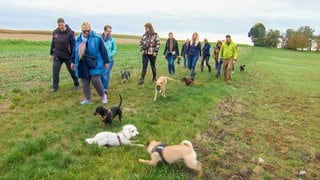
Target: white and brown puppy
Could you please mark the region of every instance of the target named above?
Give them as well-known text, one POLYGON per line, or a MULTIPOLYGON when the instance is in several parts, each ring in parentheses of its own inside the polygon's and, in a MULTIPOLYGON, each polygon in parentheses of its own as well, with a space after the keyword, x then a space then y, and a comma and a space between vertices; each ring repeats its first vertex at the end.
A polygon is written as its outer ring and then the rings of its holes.
POLYGON ((168 77, 162 76, 160 76, 155 83, 155 91, 154 100, 153 98, 154 102, 157 98, 157 94, 158 92, 161 93, 162 96, 165 97, 166 97, 166 89, 168 80, 177 81, 168 77))
POLYGON ((141 144, 132 144, 132 141, 130 141, 131 138, 136 136, 140 134, 139 133, 137 129, 134 125, 129 124, 124 126, 123 126, 122 130, 119 132, 118 133, 108 132, 107 131, 98 133, 92 138, 87 138, 85 141, 89 144, 93 144, 93 143, 97 144, 102 147, 103 146, 111 146, 128 145, 145 146, 141 144))
POLYGON ((197 160, 197 156, 196 152, 195 152, 192 144, 190 141, 184 140, 178 145, 174 145, 168 146, 164 143, 153 140, 152 139, 147 146, 147 150, 151 157, 151 160, 138 159, 140 163, 142 163, 151 165, 155 166, 158 162, 162 161, 162 162, 171 164, 179 160, 183 160, 186 166, 198 172, 198 176, 202 176, 202 168, 201 163, 197 160))

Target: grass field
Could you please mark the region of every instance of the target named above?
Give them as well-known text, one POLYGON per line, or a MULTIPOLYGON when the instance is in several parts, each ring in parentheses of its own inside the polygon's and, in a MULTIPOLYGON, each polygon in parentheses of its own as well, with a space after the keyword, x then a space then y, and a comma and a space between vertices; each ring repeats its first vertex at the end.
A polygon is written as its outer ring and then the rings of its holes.
MULTIPOLYGON (((140 135, 134 139, 144 143, 151 139, 160 140, 169 144, 176 144, 185 139, 192 141, 205 174, 201 179, 299 179, 298 173, 304 169, 307 179, 320 179, 320 125, 319 121, 320 107, 319 53, 300 52, 239 46, 239 59, 231 86, 227 85, 206 71, 201 73, 198 67, 196 80, 206 84, 187 87, 179 82, 168 82, 167 98, 160 97, 154 103, 150 67, 148 70, 145 84, 141 86, 136 85, 141 69, 141 58, 136 44, 121 43, 119 47, 112 75, 108 106, 119 104, 119 92, 123 98, 123 124, 131 123, 137 126, 140 135), (131 80, 125 84, 120 84, 119 71, 128 68, 132 74, 131 80), (239 64, 247 64, 246 72, 240 73, 238 69, 239 64), (258 165, 258 158, 264 159, 264 164, 258 165)), ((101 131, 118 132, 121 128, 115 120, 113 128, 104 128, 102 123, 92 114, 96 106, 100 105, 100 100, 93 89, 93 104, 85 106, 79 104, 83 97, 81 91, 73 91, 71 79, 64 66, 61 73, 60 89, 55 93, 50 93, 52 63, 48 60, 49 42, 42 42, 15 40, 0 40, 0 125, 2 129, 0 133, 0 179, 194 179, 196 174, 180 163, 167 166, 163 164, 153 167, 138 163, 138 158, 148 159, 149 155, 143 147, 124 147, 101 148, 95 145, 87 145, 83 140, 101 131)), ((160 55, 157 60, 158 75, 167 75, 167 63, 160 55)), ((176 79, 186 76, 189 72, 178 65, 176 79)))

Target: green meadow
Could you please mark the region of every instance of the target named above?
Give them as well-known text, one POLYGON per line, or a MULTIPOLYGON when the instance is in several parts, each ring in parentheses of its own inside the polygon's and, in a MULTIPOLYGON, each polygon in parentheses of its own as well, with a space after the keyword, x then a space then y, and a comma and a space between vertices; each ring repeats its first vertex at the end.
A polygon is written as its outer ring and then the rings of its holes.
MULTIPOLYGON (((302 52, 239 46, 239 57, 231 85, 225 84, 222 79, 216 79, 214 73, 200 72, 199 61, 197 70, 196 81, 200 83, 190 87, 185 86, 179 79, 190 74, 181 64, 176 66, 177 71, 174 77, 177 81, 168 81, 167 98, 158 97, 157 101, 153 101, 154 89, 151 79, 151 70, 149 66, 145 82, 141 87, 137 85, 141 69, 141 59, 137 44, 119 44, 108 95, 109 103, 105 106, 110 107, 119 103, 119 93, 123 98, 123 124, 135 124, 140 134, 134 139, 144 144, 153 139, 176 145, 186 138, 192 142, 198 155, 198 160, 202 163, 204 174, 201 178, 197 177, 195 172, 185 167, 182 161, 171 165, 159 164, 155 167, 138 163, 139 158, 147 159, 151 158, 144 147, 124 146, 105 148, 86 144, 84 140, 102 131, 119 132, 121 128, 116 117, 113 122, 114 126, 105 128, 100 119, 92 114, 101 103, 94 89, 92 89, 92 104, 83 106, 79 104, 83 97, 81 90, 74 92, 71 78, 64 65, 60 74, 60 89, 54 93, 50 93, 52 64, 48 59, 50 42, 14 40, 0 40, 0 160, 0 179, 295 179, 301 178, 312 179, 320 179, 320 82, 319 78, 320 56, 319 52, 302 52), (131 70, 131 78, 128 83, 120 84, 119 72, 125 69, 131 70), (240 72, 238 67, 246 63, 246 72, 240 72), (298 174, 305 171, 305 175, 298 174)), ((162 56, 162 49, 157 61, 158 76, 163 75, 168 76, 166 60, 162 56)))

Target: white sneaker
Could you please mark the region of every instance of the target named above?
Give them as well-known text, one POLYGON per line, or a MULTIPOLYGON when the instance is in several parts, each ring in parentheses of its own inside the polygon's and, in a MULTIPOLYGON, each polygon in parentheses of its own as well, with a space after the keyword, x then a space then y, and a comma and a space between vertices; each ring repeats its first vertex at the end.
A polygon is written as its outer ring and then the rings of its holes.
POLYGON ((103 104, 107 104, 108 102, 107 95, 104 95, 101 99, 103 104))
POLYGON ((91 100, 85 98, 84 100, 79 103, 82 105, 90 104, 91 102, 91 100))

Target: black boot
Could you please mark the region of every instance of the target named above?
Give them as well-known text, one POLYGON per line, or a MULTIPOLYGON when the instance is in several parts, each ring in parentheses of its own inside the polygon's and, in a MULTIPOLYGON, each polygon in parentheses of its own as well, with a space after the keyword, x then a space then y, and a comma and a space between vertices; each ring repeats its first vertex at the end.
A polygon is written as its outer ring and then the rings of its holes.
POLYGON ((156 82, 157 78, 156 80, 156 74, 154 73, 153 75, 152 82, 156 82))
POLYGON ((137 84, 140 85, 144 84, 144 78, 141 77, 137 84))
POLYGON ((190 77, 190 79, 194 80, 196 74, 194 70, 191 70, 190 77))
POLYGON ((201 72, 203 72, 204 65, 202 63, 200 67, 201 68, 201 72))
POLYGON ((211 66, 209 64, 208 67, 209 72, 211 72, 211 66))

